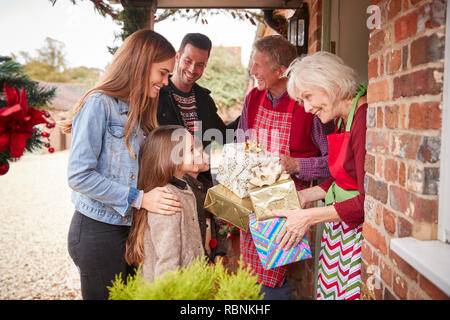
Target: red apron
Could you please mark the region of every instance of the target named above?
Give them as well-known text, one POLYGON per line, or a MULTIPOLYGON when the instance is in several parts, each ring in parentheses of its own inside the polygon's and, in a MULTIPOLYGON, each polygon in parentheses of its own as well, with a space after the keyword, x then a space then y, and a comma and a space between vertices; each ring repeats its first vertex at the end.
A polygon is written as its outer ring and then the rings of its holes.
MULTIPOLYGON (((257 114, 252 127, 257 129, 252 131, 251 139, 259 142, 264 149, 274 153, 280 153, 291 157, 290 146, 291 127, 293 118, 293 113, 296 100, 290 99, 287 112, 281 112, 268 109, 264 107, 265 101, 267 97, 267 92, 266 90, 259 101, 257 114)), ((297 190, 303 189, 310 186, 310 182, 299 180, 294 173, 291 177, 295 183, 297 190)))
MULTIPOLYGON (((262 96, 259 103, 257 114, 254 121, 253 126, 257 130, 252 130, 249 138, 260 143, 262 147, 275 153, 281 152, 281 154, 290 155, 290 143, 291 125, 293 117, 293 112, 295 101, 291 100, 288 107, 288 112, 279 112, 265 108, 264 104, 267 94, 267 90, 262 96)), ((283 284, 287 273, 287 265, 274 268, 269 270, 265 270, 260 262, 258 254, 250 232, 240 230, 240 243, 241 253, 245 263, 251 265, 251 269, 255 272, 260 283, 273 288, 283 284)))
MULTIPOLYGON (((317 295, 317 299, 351 300, 360 298, 361 276, 361 246, 363 238, 362 231, 362 224, 355 228, 351 228, 343 221, 341 222, 325 222, 321 243, 321 249, 319 258, 317 295)), ((335 180, 329 189, 325 198, 326 205, 332 205, 336 202, 341 202, 359 195, 357 182, 345 171, 344 167, 346 150, 349 146, 350 131, 357 103, 360 96, 357 96, 352 106, 348 119, 345 132, 341 133, 338 132, 341 123, 340 119, 335 133, 328 135, 329 153, 328 157, 330 172, 335 180)))

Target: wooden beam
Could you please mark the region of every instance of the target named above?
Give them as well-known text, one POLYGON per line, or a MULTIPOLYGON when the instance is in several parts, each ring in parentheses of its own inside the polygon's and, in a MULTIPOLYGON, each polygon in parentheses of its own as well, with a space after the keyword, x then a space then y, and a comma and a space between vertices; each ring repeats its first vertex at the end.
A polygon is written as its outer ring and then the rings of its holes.
MULTIPOLYGON (((193 8, 216 9, 231 9, 236 8, 259 9, 297 9, 304 0, 221 0, 188 0, 190 1, 182 0, 157 0, 157 7, 161 9, 193 8)), ((135 7, 147 7, 152 0, 130 0, 129 2, 135 7)))
POLYGON ((322 27, 321 40, 321 50, 331 52, 331 0, 322 0, 322 24, 321 29, 322 27))

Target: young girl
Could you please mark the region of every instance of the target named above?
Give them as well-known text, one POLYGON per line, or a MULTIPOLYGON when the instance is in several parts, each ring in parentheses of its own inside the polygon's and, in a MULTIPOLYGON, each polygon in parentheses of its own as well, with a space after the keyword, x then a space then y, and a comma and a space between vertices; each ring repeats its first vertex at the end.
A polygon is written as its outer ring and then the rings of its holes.
POLYGON ((73 134, 68 166, 68 185, 73 189, 72 198, 75 209, 68 236, 68 245, 69 253, 80 272, 82 295, 84 299, 105 299, 109 296, 107 288, 120 272, 124 280, 131 269, 124 260, 125 246, 131 222, 131 207, 144 208, 156 214, 173 214, 179 210, 180 202, 167 188, 155 188, 144 190, 137 190, 138 162, 140 147, 146 136, 157 126, 156 115, 159 91, 162 86, 168 84, 168 76, 174 67, 175 49, 162 35, 150 30, 140 30, 128 37, 116 53, 113 60, 96 86, 85 94, 68 119, 61 124, 64 131, 73 134))
POLYGON ((129 238, 127 242, 126 261, 131 265, 137 266, 142 263, 142 273, 150 281, 168 270, 181 266, 186 266, 197 257, 206 254, 210 254, 211 225, 207 226, 203 218, 199 217, 198 210, 203 210, 203 202, 200 208, 193 189, 186 180, 195 178, 201 168, 208 169, 201 159, 204 159, 201 148, 194 148, 194 139, 187 129, 181 126, 162 126, 152 131, 142 148, 139 161, 140 173, 137 186, 145 191, 153 188, 165 186, 175 194, 183 204, 181 212, 171 216, 148 214, 146 209, 135 210, 129 238))

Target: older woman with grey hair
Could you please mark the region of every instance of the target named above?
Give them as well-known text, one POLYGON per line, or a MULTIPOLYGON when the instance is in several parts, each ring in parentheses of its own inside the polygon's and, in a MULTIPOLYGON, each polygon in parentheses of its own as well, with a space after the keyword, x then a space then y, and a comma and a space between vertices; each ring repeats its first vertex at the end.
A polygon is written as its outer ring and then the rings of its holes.
POLYGON ((302 209, 273 211, 278 216, 287 217, 287 223, 276 240, 286 249, 298 244, 308 228, 318 223, 324 223, 319 263, 317 299, 360 299, 361 263, 362 225, 364 218, 364 174, 367 102, 365 95, 367 89, 365 85, 358 86, 356 73, 337 56, 326 52, 319 52, 308 56, 294 60, 286 72, 288 79, 288 93, 292 98, 302 102, 306 111, 317 115, 323 123, 337 120, 337 131, 327 136, 329 147, 329 166, 332 177, 317 186, 299 191, 298 195, 302 209), (307 203, 324 199, 327 206, 306 208, 307 203))

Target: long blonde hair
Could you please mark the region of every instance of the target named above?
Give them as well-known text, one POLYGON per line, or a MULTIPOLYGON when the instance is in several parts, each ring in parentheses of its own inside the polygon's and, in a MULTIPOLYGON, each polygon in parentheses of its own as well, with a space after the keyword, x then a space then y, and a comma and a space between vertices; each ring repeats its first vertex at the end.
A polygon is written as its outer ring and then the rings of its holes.
MULTIPOLYGON (((173 133, 177 130, 184 130, 187 135, 188 130, 181 126, 175 125, 166 125, 154 129, 147 138, 139 154, 139 173, 137 185, 138 189, 147 192, 157 187, 162 187, 168 184, 180 166, 174 162, 171 156, 173 150, 180 141, 173 138, 173 133)), ((125 260, 130 265, 137 265, 143 261, 144 255, 144 235, 147 225, 147 217, 148 213, 146 209, 141 208, 140 210, 133 209, 133 217, 129 235, 126 244, 125 260)), ((182 154, 184 150, 180 150, 182 154)))
POLYGON ((135 153, 129 142, 129 137, 137 122, 147 134, 153 129, 157 127, 157 115, 158 97, 154 98, 150 98, 150 77, 152 64, 162 62, 174 57, 176 52, 170 42, 161 35, 149 29, 143 29, 135 32, 126 39, 114 55, 114 58, 97 84, 85 94, 70 112, 67 119, 59 123, 64 133, 71 133, 73 117, 81 110, 84 102, 89 94, 95 92, 99 92, 109 96, 126 102, 129 106, 128 117, 124 128, 127 148, 133 158, 136 159, 135 153))

